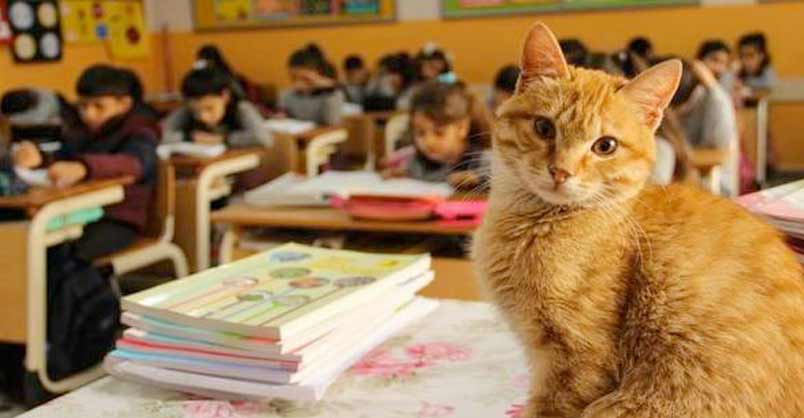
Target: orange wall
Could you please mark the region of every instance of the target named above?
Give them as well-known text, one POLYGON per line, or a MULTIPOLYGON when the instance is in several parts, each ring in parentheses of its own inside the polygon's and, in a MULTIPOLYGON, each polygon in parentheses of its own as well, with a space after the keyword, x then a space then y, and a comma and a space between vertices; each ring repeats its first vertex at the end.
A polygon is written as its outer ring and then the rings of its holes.
POLYGON ((111 63, 132 68, 140 75, 147 90, 157 90, 161 88, 162 72, 161 62, 156 60, 159 50, 158 36, 152 36, 152 46, 150 56, 141 60, 133 61, 115 61, 111 59, 103 44, 69 44, 65 46, 63 60, 57 63, 29 64, 21 65, 15 63, 8 48, 0 48, 0 94, 8 89, 25 86, 45 87, 57 90, 63 93, 68 97, 74 97, 74 84, 81 71, 88 66, 97 63, 111 63))
MULTIPOLYGON (((804 11, 804 2, 782 3, 747 6, 688 7, 542 15, 446 21, 427 21, 311 28, 251 30, 193 33, 175 33, 170 35, 174 75, 178 81, 192 63, 194 51, 202 44, 210 42, 218 44, 237 69, 256 81, 286 85, 285 60, 292 51, 310 41, 317 41, 337 64, 349 53, 359 52, 373 63, 383 53, 403 49, 414 51, 426 42, 433 40, 454 54, 458 75, 472 83, 488 83, 496 70, 502 65, 516 60, 521 37, 530 24, 536 20, 544 20, 561 37, 579 37, 594 50, 613 50, 622 47, 629 38, 639 34, 649 34, 660 54, 670 53, 691 56, 702 39, 717 36, 731 42, 742 33, 751 30, 763 30, 768 34, 777 70, 783 76, 804 75, 804 26, 801 21, 804 11)), ((0 51, 0 91, 16 86, 37 85, 54 88, 70 93, 75 79, 83 68, 95 62, 110 62, 103 45, 66 45, 64 60, 59 64, 15 65, 6 49, 0 51)), ((149 91, 158 91, 164 87, 163 62, 157 35, 153 35, 151 56, 145 60, 119 64, 132 66, 141 76, 149 91)))
POLYGON ((175 60, 174 67, 178 78, 191 65, 193 53, 202 43, 217 43, 238 70, 257 81, 286 84, 285 60, 292 51, 310 41, 317 41, 337 64, 349 53, 359 52, 373 62, 383 53, 401 49, 414 51, 426 42, 433 40, 454 54, 458 74, 471 83, 487 83, 502 64, 515 61, 523 33, 536 19, 544 20, 560 37, 579 37, 594 50, 613 50, 622 47, 628 39, 638 34, 647 34, 654 42, 659 54, 670 53, 691 56, 702 39, 719 37, 733 43, 741 33, 752 30, 763 30, 768 34, 777 69, 783 76, 804 75, 804 26, 801 19, 804 14, 804 2, 793 2, 748 6, 690 7, 599 12, 447 21, 427 21, 333 27, 193 33, 182 33, 171 36, 175 60))

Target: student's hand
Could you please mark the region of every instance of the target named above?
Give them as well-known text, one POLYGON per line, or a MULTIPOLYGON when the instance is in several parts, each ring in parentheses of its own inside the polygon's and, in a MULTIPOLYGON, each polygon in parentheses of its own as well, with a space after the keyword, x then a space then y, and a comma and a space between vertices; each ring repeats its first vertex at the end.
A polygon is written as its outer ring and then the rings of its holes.
POLYGON ((311 87, 317 89, 330 88, 336 85, 336 81, 320 74, 316 71, 312 70, 301 70, 299 75, 307 85, 311 87))
POLYGON ((197 144, 208 145, 215 145, 220 144, 224 142, 224 138, 222 135, 200 131, 194 131, 192 135, 193 142, 197 144))
POLYGON ((710 88, 718 84, 718 82, 716 78, 709 68, 700 60, 696 60, 691 63, 691 68, 693 72, 698 79, 705 87, 710 88))
POLYGON ((394 178, 406 177, 408 171, 403 167, 393 167, 384 169, 380 172, 381 176, 385 179, 394 178))
POLYGON ((13 162, 15 166, 28 169, 32 169, 41 165, 43 161, 41 153, 36 145, 29 141, 23 141, 14 147, 15 149, 13 157, 13 162))
POLYGON ((52 182, 59 188, 69 187, 83 180, 87 175, 87 170, 84 164, 77 162, 55 162, 49 169, 48 174, 52 182))
POLYGON ((471 171, 456 171, 448 176, 447 181, 451 185, 456 188, 460 189, 464 189, 476 187, 480 184, 480 177, 475 173, 471 171))

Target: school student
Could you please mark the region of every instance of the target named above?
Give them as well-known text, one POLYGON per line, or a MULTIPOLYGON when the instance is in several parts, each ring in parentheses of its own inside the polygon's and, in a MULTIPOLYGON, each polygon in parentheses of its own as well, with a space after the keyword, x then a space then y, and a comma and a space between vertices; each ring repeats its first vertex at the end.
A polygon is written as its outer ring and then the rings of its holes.
POLYGON ((417 55, 415 59, 415 63, 417 68, 417 81, 401 93, 397 103, 397 109, 409 110, 411 106, 411 100, 418 92, 423 85, 431 81, 439 81, 445 83, 453 83, 457 82, 457 76, 453 69, 452 64, 446 52, 439 48, 434 44, 428 42, 417 55))
POLYGON ((561 50, 565 57, 567 64, 580 67, 584 67, 587 62, 587 58, 589 51, 585 44, 577 38, 568 38, 559 40, 559 45, 561 50))
POLYGON ((712 73, 727 92, 731 93, 735 82, 735 76, 731 69, 731 50, 726 43, 718 39, 711 39, 703 42, 700 46, 696 55, 696 59, 702 62, 712 73))
POLYGON ((778 79, 777 75, 771 64, 771 57, 768 50, 767 40, 764 34, 758 32, 744 35, 739 39, 738 46, 738 50, 740 62, 740 69, 738 76, 743 85, 753 90, 764 90, 772 88, 776 83, 778 79))
POLYGON ((398 97, 414 83, 417 77, 416 72, 417 70, 413 59, 404 51, 383 56, 378 63, 378 69, 369 82, 363 104, 365 111, 386 111, 396 109, 398 97))
POLYGON ((229 75, 214 67, 191 70, 182 81, 182 93, 186 103, 170 115, 163 121, 164 139, 165 143, 182 142, 191 142, 210 145, 224 144, 230 147, 245 147, 267 145, 270 138, 264 127, 264 121, 259 112, 249 101, 239 99, 231 92, 231 81, 229 75))
MULTIPOLYGON (((133 100, 131 96, 129 80, 121 70, 107 65, 95 65, 85 70, 78 79, 76 89, 79 99, 79 111, 83 125, 67 133, 63 147, 57 154, 58 161, 48 167, 48 173, 52 182, 59 187, 66 187, 88 180, 128 176, 133 179, 133 183, 125 187, 125 197, 121 203, 104 208, 105 216, 100 221, 86 225, 82 236, 74 244, 76 256, 86 262, 124 249, 132 244, 147 223, 147 216, 157 173, 156 147, 159 141, 159 127, 150 120, 133 112, 133 100)), ((26 168, 35 168, 43 162, 37 147, 29 142, 22 142, 13 156, 15 164, 26 168)))
POLYGON ((335 125, 341 122, 342 110, 345 100, 343 92, 339 89, 335 80, 325 74, 331 74, 333 70, 324 58, 318 47, 312 45, 296 51, 288 58, 288 69, 293 88, 280 99, 280 107, 291 118, 310 121, 323 125, 335 125))
POLYGON ((343 64, 344 76, 344 80, 343 89, 345 93, 347 102, 362 105, 366 95, 367 85, 369 81, 371 74, 365 66, 363 59, 358 55, 350 55, 345 59, 343 64))
POLYGON ((491 111, 494 111, 504 102, 514 95, 520 72, 519 67, 514 65, 507 65, 499 70, 495 77, 493 89, 489 102, 491 111))
POLYGON ((474 187, 483 183, 487 173, 486 157, 485 152, 489 143, 491 121, 486 107, 469 92, 463 83, 447 83, 432 81, 423 85, 412 99, 410 112, 411 118, 410 129, 407 136, 411 146, 406 150, 401 150, 387 161, 388 166, 384 174, 388 176, 403 176, 431 182, 448 182, 457 187, 474 187))
MULTIPOLYGON (((725 150, 730 150, 734 148, 739 138, 735 110, 730 96, 722 87, 707 66, 699 61, 688 62, 684 60, 682 76, 678 90, 672 100, 671 105, 679 119, 690 146, 702 148, 715 148, 725 150)), ((736 157, 725 166, 723 175, 724 181, 723 188, 727 195, 734 195, 739 190, 732 190, 732 186, 727 180, 736 173, 738 159, 736 157)))

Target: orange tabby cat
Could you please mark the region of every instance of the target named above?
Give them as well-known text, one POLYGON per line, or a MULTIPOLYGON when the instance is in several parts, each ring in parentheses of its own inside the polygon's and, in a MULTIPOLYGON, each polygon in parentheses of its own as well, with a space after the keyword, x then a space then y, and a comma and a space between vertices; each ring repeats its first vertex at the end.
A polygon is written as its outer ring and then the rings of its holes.
POLYGON ((601 72, 568 67, 550 30, 538 23, 527 36, 521 63, 522 74, 516 95, 500 108, 494 140, 494 155, 489 212, 474 242, 473 254, 479 276, 519 336, 528 354, 533 375, 532 394, 525 417, 600 418, 804 418, 804 278, 800 265, 774 230, 729 201, 677 184, 666 188, 646 185, 654 158, 654 132, 678 84, 681 62, 670 61, 655 66, 630 82, 601 72))

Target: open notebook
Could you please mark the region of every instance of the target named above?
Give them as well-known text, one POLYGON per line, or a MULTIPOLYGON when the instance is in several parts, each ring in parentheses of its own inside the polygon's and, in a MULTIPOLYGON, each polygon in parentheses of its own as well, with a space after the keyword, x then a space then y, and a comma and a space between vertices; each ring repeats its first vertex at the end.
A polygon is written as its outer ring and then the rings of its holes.
POLYGON ((287 174, 265 185, 246 193, 245 198, 246 203, 256 206, 327 206, 331 197, 338 197, 346 199, 353 195, 418 198, 431 198, 446 199, 454 193, 454 189, 446 183, 432 183, 409 179, 383 179, 377 172, 363 171, 329 171, 321 175, 311 178, 295 174, 287 174))

